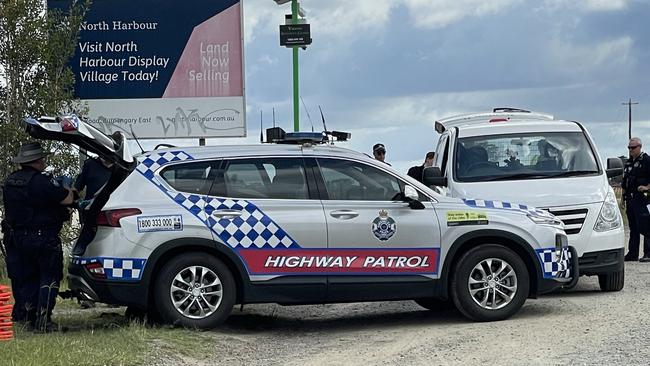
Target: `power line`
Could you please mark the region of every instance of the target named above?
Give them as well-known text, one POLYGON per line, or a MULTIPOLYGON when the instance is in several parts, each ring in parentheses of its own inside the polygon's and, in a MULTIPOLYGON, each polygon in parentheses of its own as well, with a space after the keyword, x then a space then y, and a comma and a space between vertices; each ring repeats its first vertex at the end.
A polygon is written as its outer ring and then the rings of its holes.
POLYGON ((632 137, 631 129, 632 113, 632 105, 636 105, 640 103, 636 102, 632 102, 632 100, 633 99, 629 98, 628 102, 623 102, 622 105, 627 105, 628 107, 628 139, 631 139, 632 137))

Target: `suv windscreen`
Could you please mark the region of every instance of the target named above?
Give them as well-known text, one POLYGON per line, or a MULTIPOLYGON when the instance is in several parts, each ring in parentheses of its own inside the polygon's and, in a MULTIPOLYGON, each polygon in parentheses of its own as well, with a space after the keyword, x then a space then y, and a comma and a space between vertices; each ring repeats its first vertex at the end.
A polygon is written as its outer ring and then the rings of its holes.
POLYGON ((555 132, 551 133, 537 133, 483 136, 459 138, 455 151, 455 178, 461 182, 470 182, 527 179, 538 179, 586 175, 598 173, 598 166, 592 149, 583 133, 579 132, 555 132))

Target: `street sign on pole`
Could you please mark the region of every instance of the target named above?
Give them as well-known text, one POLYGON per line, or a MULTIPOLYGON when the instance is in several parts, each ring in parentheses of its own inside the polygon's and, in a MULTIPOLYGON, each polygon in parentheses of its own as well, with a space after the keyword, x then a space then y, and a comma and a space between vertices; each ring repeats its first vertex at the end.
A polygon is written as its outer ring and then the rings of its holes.
POLYGON ((311 44, 312 40, 310 36, 310 24, 296 24, 294 25, 280 25, 280 45, 286 47, 305 46, 311 44))

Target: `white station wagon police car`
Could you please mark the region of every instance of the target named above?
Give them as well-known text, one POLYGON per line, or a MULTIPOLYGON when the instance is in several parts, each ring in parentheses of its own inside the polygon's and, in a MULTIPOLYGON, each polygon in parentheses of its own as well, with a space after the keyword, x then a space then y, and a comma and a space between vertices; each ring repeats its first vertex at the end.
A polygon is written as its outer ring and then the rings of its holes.
POLYGON ((109 137, 74 117, 27 119, 27 131, 35 138, 68 141, 115 162, 111 178, 84 213, 83 228, 69 270, 68 283, 82 298, 156 312, 168 323, 208 329, 224 322, 235 304, 261 303, 304 304, 411 299, 432 310, 442 301, 450 301, 467 317, 480 322, 506 319, 518 311, 527 298, 550 291, 576 278, 575 250, 569 246, 561 222, 551 214, 515 203, 447 198, 385 164, 357 152, 322 143, 323 136, 288 135, 278 143, 249 146, 220 146, 159 149, 132 158, 120 132, 109 137))

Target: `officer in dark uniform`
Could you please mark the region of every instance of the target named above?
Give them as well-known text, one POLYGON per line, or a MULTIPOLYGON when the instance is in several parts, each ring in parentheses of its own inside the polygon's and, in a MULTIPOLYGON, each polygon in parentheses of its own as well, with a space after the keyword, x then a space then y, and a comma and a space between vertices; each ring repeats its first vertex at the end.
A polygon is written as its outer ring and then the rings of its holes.
POLYGON ((435 152, 428 152, 425 156, 425 160, 423 164, 409 168, 407 175, 421 182, 423 181, 423 170, 427 167, 433 166, 435 156, 435 152))
POLYGON ((647 206, 650 203, 646 197, 647 193, 650 189, 650 156, 641 150, 642 143, 639 137, 634 137, 628 142, 629 158, 625 164, 622 184, 623 192, 623 197, 622 204, 626 209, 630 232, 628 252, 625 256, 625 261, 631 261, 650 262, 650 215, 647 206), (644 235, 644 256, 639 260, 640 233, 644 235))
POLYGON ((28 143, 21 146, 18 154, 12 161, 20 165, 21 169, 10 174, 3 185, 3 198, 5 211, 4 226, 7 230, 6 235, 7 266, 15 301, 12 316, 13 321, 27 322, 34 327, 35 331, 48 332, 57 330, 57 326, 50 321, 62 277, 63 263, 62 249, 59 234, 64 221, 69 220, 69 209, 65 206, 73 203, 74 195, 71 189, 44 172, 46 166, 45 158, 49 153, 44 152, 39 143, 28 143))

